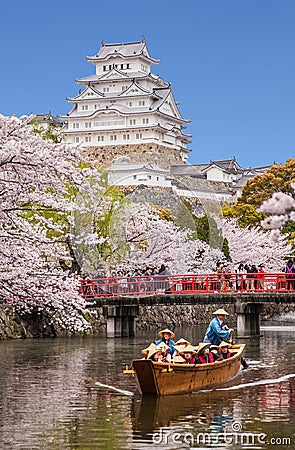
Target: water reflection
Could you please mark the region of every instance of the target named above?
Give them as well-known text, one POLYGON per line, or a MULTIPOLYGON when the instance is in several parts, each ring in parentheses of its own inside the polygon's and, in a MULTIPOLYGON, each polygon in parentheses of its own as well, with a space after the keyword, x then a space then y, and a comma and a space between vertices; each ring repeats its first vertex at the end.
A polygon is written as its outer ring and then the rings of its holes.
MULTIPOLYGON (((140 349, 153 339, 155 333, 143 333, 135 339, 107 339, 100 337, 69 339, 0 342, 0 448, 15 449, 98 449, 189 448, 188 444, 177 444, 169 442, 161 445, 153 441, 155 433, 166 432, 183 435, 190 432, 193 437, 206 432, 215 436, 225 431, 231 432, 233 424, 240 424, 242 431, 257 434, 265 432, 268 440, 272 437, 292 437, 295 414, 295 378, 282 378, 278 384, 260 384, 263 380, 274 379, 295 373, 294 354, 295 335, 293 330, 264 329, 262 338, 247 341, 246 358, 249 363, 249 370, 243 371, 228 386, 228 390, 219 390, 186 395, 155 398, 142 398, 137 395, 123 395, 105 386, 109 385, 130 392, 136 392, 134 378, 122 374, 122 365, 140 354, 140 349)), ((197 342, 204 330, 179 330, 178 334, 197 342)), ((224 442, 219 442, 212 447, 235 448, 245 448, 238 443, 234 445, 224 442)), ((265 448, 256 442, 256 448, 265 448)), ((285 447, 272 445, 272 449, 285 447)))
POLYGON ((294 442, 293 426, 294 414, 294 382, 285 382, 276 390, 276 385, 252 387, 245 390, 237 395, 237 391, 216 391, 179 396, 176 401, 174 396, 164 397, 134 398, 132 406, 133 428, 133 436, 135 448, 139 448, 142 443, 161 444, 168 448, 183 448, 173 440, 178 432, 177 440, 185 444, 185 439, 199 443, 206 438, 209 446, 210 442, 215 447, 232 448, 231 439, 235 439, 235 448, 244 448, 239 440, 244 432, 244 439, 251 439, 252 448, 263 448, 271 438, 284 437, 290 438, 290 442, 294 442))

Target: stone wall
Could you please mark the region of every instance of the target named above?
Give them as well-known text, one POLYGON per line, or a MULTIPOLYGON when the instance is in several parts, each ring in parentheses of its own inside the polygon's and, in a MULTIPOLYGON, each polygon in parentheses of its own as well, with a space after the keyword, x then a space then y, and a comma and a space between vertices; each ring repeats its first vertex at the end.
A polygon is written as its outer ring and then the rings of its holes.
POLYGON ((181 158, 179 150, 178 150, 153 143, 149 143, 145 144, 135 144, 123 145, 105 146, 89 147, 83 151, 83 156, 86 156, 93 160, 97 161, 103 168, 110 166, 114 160, 120 158, 120 162, 138 163, 147 161, 162 168, 167 169, 172 165, 181 164, 185 164, 181 158))
MULTIPOLYGON (((218 304, 213 304, 207 305, 201 304, 203 305, 172 305, 150 306, 140 306, 140 316, 136 318, 136 328, 139 330, 145 330, 156 328, 163 328, 168 327, 173 329, 174 327, 186 325, 196 325, 209 323, 213 317, 213 312, 221 306, 218 304)), ((230 315, 230 324, 235 325, 236 321, 234 313, 234 304, 223 304, 222 306, 230 315)))
MULTIPOLYGON (((60 311, 53 312, 51 311, 47 312, 34 310, 29 314, 24 314, 20 316, 15 310, 13 305, 0 305, 0 340, 10 339, 29 338, 58 337, 70 336, 75 334, 77 334, 60 326, 61 322, 59 315, 60 311)), ((89 334, 97 334, 105 331, 105 319, 102 313, 102 308, 95 308, 97 309, 92 309, 83 314, 83 318, 89 323, 90 327, 89 334)))
MULTIPOLYGON (((140 330, 159 329, 165 327, 173 328, 178 326, 206 324, 212 320, 214 311, 221 306, 230 314, 227 322, 231 327, 236 327, 236 318, 233 303, 226 304, 214 303, 209 304, 181 305, 169 305, 139 306, 140 315, 136 319, 136 329, 140 330)), ((28 338, 49 337, 60 337, 74 335, 70 331, 60 328, 58 324, 58 315, 53 322, 49 315, 35 313, 25 316, 20 317, 14 310, 13 305, 1 305, 0 312, 0 339, 28 338)), ((295 321, 295 300, 294 303, 284 304, 280 304, 273 302, 264 304, 260 317, 262 321, 272 321, 276 320, 283 322, 286 320, 295 321)), ((84 316, 91 326, 90 334, 105 334, 106 322, 103 316, 102 307, 90 308, 84 316)))
MULTIPOLYGON (((213 312, 221 306, 229 313, 229 317, 227 321, 232 327, 236 328, 236 323, 235 304, 227 304, 213 303, 209 305, 174 305, 140 306, 140 314, 136 319, 136 328, 139 330, 168 327, 172 327, 187 325, 196 325, 209 323, 213 317, 213 312)), ((261 321, 281 320, 285 317, 291 320, 294 312, 293 322, 295 319, 295 300, 293 304, 264 303, 260 317, 261 321)))

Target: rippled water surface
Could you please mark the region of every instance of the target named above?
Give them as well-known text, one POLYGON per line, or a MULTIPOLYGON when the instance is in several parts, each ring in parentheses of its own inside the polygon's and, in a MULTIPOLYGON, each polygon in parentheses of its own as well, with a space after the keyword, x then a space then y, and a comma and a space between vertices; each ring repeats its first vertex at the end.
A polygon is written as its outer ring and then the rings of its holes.
MULTIPOLYGON (((135 339, 107 339, 103 337, 91 337, 64 339, 1 341, 0 388, 0 449, 154 449, 206 448, 256 449, 294 449, 295 397, 295 365, 294 361, 295 325, 286 323, 262 327, 263 336, 259 339, 244 340, 247 344, 245 356, 249 364, 249 369, 242 371, 228 386, 212 391, 199 392, 194 394, 156 398, 141 398, 136 392, 134 378, 122 373, 123 365, 140 355, 140 350, 156 337, 156 333, 141 334, 135 339)), ((203 328, 177 330, 176 338, 185 337, 197 344, 203 335, 203 328)))

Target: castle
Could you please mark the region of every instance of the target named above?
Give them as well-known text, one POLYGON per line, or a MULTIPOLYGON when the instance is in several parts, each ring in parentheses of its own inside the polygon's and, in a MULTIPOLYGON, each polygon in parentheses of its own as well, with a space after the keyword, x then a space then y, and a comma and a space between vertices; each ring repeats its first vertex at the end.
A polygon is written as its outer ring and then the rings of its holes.
POLYGON ((87 57, 87 61, 95 65, 95 74, 75 81, 85 88, 75 97, 66 99, 74 105, 67 116, 60 116, 65 121, 64 136, 66 142, 81 144, 85 149, 87 154, 105 165, 113 161, 117 157, 136 153, 165 154, 171 162, 187 162, 188 152, 187 146, 190 142, 190 135, 184 133, 185 125, 190 122, 184 119, 179 112, 178 105, 173 96, 170 83, 166 82, 159 76, 151 73, 151 66, 160 62, 151 57, 148 51, 145 40, 134 42, 118 44, 106 44, 102 41, 102 46, 96 55, 87 57))
POLYGON ((100 163, 109 173, 109 182, 121 186, 144 186, 170 189, 178 196, 198 198, 213 198, 219 202, 232 202, 240 193, 247 180, 258 174, 262 174, 268 167, 245 169, 239 166, 235 158, 203 164, 187 164, 191 134, 185 134, 186 125, 190 121, 183 118, 178 108, 179 103, 175 101, 170 84, 151 72, 151 67, 160 62, 150 56, 144 39, 140 42, 134 42, 114 44, 106 44, 102 41, 101 47, 96 55, 87 57, 87 61, 95 65, 95 74, 76 80, 83 88, 76 97, 66 99, 74 106, 66 116, 61 116, 64 122, 63 135, 66 142, 82 145, 84 154, 100 163))

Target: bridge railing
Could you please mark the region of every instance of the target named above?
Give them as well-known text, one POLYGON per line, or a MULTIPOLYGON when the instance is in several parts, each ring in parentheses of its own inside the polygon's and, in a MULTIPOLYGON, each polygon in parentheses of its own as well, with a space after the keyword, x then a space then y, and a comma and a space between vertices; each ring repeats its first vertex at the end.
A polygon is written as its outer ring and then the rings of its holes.
POLYGON ((85 298, 102 297, 129 296, 142 296, 160 294, 196 294, 220 292, 295 292, 295 278, 285 273, 266 273, 244 274, 186 274, 166 275, 144 276, 123 276, 102 278, 86 279, 81 280, 80 294, 85 298))

